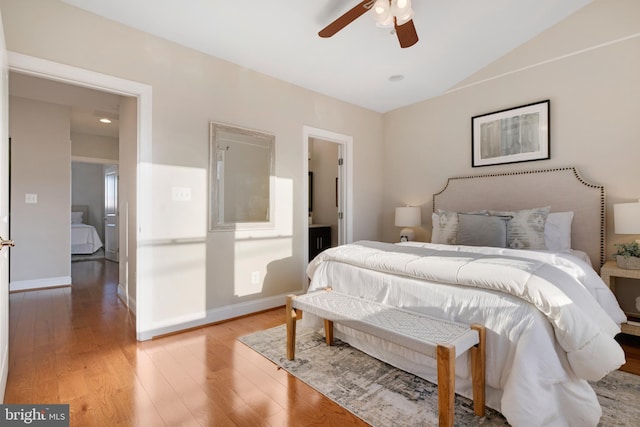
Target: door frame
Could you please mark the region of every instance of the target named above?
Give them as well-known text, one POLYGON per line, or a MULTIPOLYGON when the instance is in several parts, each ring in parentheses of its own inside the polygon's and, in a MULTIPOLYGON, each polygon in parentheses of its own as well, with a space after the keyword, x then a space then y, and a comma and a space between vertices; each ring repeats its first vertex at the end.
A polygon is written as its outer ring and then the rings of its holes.
MULTIPOLYGON (((338 192, 340 196, 341 208, 343 215, 342 221, 339 221, 339 229, 338 233, 339 239, 338 244, 343 244, 352 242, 353 238, 352 217, 352 206, 353 202, 352 191, 352 179, 353 137, 349 135, 339 133, 327 130, 304 125, 303 128, 303 169, 302 173, 303 183, 303 197, 301 203, 302 211, 305 215, 302 223, 301 234, 303 236, 304 257, 303 261, 305 265, 308 261, 308 208, 309 186, 308 168, 309 156, 309 139, 313 138, 335 143, 339 145, 339 157, 343 159, 343 163, 340 169, 339 180, 339 187, 338 192)), ((307 283, 306 268, 304 268, 304 278, 303 283, 307 283)))
POLYGON ((136 266, 129 267, 128 271, 135 271, 136 295, 136 338, 140 340, 149 339, 143 332, 151 328, 151 291, 150 282, 144 272, 150 271, 149 265, 150 261, 149 256, 143 252, 141 242, 141 235, 146 225, 151 223, 152 208, 144 199, 144 189, 151 188, 152 140, 152 87, 149 85, 68 65, 10 51, 7 54, 9 71, 20 73, 32 76, 130 97, 137 98, 137 136, 136 197, 137 238, 135 243, 136 249, 136 266))
MULTIPOLYGON (((2 20, 0 15, 0 140, 0 232, 4 238, 11 239, 9 232, 10 219, 9 215, 10 193, 10 141, 8 127, 8 111, 9 107, 8 82, 8 61, 6 53, 6 47, 2 20)), ((0 403, 4 403, 4 399, 9 370, 9 351, 10 345, 9 312, 9 248, 0 253, 0 382, 0 403)))

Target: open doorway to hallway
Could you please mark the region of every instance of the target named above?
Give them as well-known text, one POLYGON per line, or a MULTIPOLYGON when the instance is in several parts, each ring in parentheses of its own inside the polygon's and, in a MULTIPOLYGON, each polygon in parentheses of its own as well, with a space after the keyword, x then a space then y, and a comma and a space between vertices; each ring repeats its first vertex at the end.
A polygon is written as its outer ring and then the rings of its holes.
POLYGON ((11 253, 10 290, 24 290, 71 284, 70 263, 73 257, 104 257, 105 241, 105 201, 104 164, 117 164, 119 160, 119 106, 122 96, 19 73, 11 72, 9 79, 9 114, 12 140, 11 155, 11 235, 20 242, 19 248, 11 253))
POLYGON ((151 338, 144 332, 151 329, 151 288, 148 273, 149 257, 140 256, 139 233, 143 226, 151 223, 152 213, 147 204, 137 202, 141 196, 138 188, 149 188, 151 181, 151 169, 140 166, 152 163, 151 155, 152 151, 152 86, 72 66, 14 52, 7 52, 9 70, 15 72, 58 82, 72 83, 74 86, 99 90, 120 96, 120 130, 119 134, 120 146, 119 179, 121 184, 119 193, 120 221, 119 291, 136 317, 136 333, 139 340, 151 338))

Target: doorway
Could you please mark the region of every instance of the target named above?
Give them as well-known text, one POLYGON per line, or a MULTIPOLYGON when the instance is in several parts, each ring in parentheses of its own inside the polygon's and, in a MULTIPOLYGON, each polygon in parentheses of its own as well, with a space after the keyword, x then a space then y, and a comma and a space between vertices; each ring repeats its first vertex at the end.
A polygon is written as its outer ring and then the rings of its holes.
MULTIPOLYGON (((126 225, 135 231, 144 224, 149 224, 152 216, 151 208, 144 203, 137 203, 140 196, 139 188, 149 188, 151 180, 151 168, 141 168, 140 164, 151 164, 151 127, 152 107, 151 103, 152 89, 147 85, 46 60, 8 51, 8 70, 41 78, 111 93, 123 96, 125 106, 129 113, 125 116, 133 118, 127 122, 127 140, 136 141, 121 154, 121 159, 126 160, 126 181, 129 189, 126 195, 120 197, 122 206, 122 198, 127 197, 125 204, 130 211, 125 217, 132 223, 126 225), (133 102, 125 101, 132 97, 133 102)), ((150 339, 142 331, 149 330, 151 322, 150 291, 144 272, 149 271, 146 267, 150 261, 145 257, 138 257, 138 233, 128 233, 124 242, 121 238, 120 246, 126 253, 126 261, 120 260, 119 282, 128 295, 131 287, 136 298, 132 305, 136 316, 136 332, 138 340, 150 339)), ((120 176, 124 183, 123 171, 121 162, 120 176)))
POLYGON ((105 259, 115 262, 119 262, 119 244, 118 221, 118 165, 106 165, 104 168, 104 243, 105 259))
POLYGON ((330 225, 331 246, 338 246, 352 241, 352 216, 351 212, 352 200, 351 188, 352 176, 352 137, 322 129, 304 126, 303 131, 304 175, 308 184, 303 187, 307 190, 304 198, 305 208, 303 212, 312 214, 304 222, 304 234, 307 240, 305 246, 308 250, 306 261, 313 255, 314 251, 326 248, 326 230, 314 230, 315 225, 330 225), (314 159, 314 155, 326 157, 321 159, 314 159))

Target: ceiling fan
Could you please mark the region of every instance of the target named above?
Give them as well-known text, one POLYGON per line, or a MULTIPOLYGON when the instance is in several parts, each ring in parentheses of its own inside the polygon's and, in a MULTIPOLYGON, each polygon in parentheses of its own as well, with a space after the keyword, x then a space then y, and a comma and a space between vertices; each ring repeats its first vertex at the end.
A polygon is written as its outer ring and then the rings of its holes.
POLYGON ((327 38, 332 36, 371 9, 377 26, 384 27, 394 27, 401 48, 407 48, 418 42, 418 36, 412 20, 414 13, 412 9, 410 0, 364 0, 332 22, 318 33, 320 37, 327 38))

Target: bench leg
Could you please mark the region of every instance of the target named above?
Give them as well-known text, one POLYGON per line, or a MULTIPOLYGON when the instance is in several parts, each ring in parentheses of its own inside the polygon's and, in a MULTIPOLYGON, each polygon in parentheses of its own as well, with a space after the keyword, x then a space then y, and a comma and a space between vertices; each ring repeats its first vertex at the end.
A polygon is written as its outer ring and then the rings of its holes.
POLYGON ((299 315, 293 307, 293 299, 296 297, 293 295, 289 295, 286 300, 285 311, 286 321, 287 343, 287 359, 292 361, 295 357, 295 349, 296 327, 296 322, 299 316, 299 315))
POLYGON ((454 427, 455 384, 455 346, 439 344, 436 349, 437 355, 437 371, 438 395, 439 427, 454 427))
POLYGON ((334 342, 333 336, 334 328, 334 322, 329 320, 324 320, 325 333, 325 337, 326 343, 328 346, 332 346, 334 342))
POLYGON ((485 416, 485 394, 486 360, 486 331, 483 325, 474 324, 470 327, 478 332, 479 340, 478 344, 470 349, 472 375, 473 391, 474 413, 478 416, 485 416))

